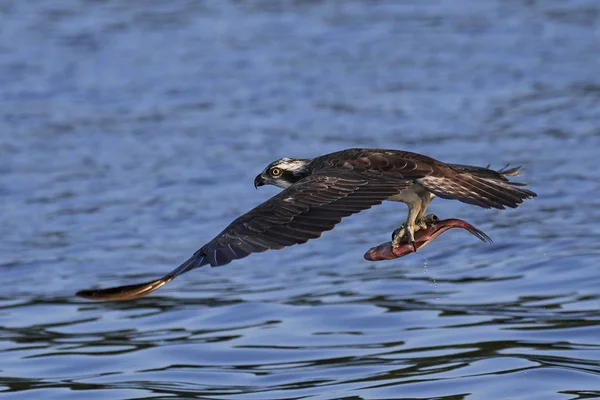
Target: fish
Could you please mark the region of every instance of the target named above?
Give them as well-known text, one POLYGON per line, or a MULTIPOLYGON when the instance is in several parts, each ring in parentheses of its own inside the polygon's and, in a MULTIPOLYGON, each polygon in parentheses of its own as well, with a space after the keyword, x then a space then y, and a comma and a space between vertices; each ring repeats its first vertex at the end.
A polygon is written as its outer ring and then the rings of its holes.
POLYGON ((482 241, 488 243, 492 243, 492 239, 482 231, 466 221, 459 219, 447 219, 441 220, 433 214, 426 216, 427 228, 420 230, 415 233, 415 243, 401 242, 399 247, 392 248, 392 241, 387 242, 371 248, 364 254, 364 258, 369 261, 375 261, 390 260, 405 256, 418 250, 424 247, 430 243, 441 234, 453 228, 461 228, 466 230, 482 241))

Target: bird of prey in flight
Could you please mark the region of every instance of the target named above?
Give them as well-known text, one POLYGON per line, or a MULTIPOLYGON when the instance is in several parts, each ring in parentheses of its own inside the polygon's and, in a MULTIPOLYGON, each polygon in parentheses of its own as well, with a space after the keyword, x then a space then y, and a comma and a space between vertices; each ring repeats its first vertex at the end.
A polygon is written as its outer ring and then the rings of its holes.
POLYGON ((284 190, 238 218, 181 265, 163 277, 151 282, 105 289, 85 290, 78 292, 79 296, 99 300, 127 300, 145 296, 181 274, 205 265, 220 266, 253 253, 304 243, 331 229, 344 218, 388 200, 407 203, 409 214, 392 241, 392 246, 397 247, 402 241, 414 244, 414 232, 428 227, 424 222, 425 211, 433 198, 452 199, 485 208, 515 208, 526 199, 538 196, 533 192, 523 188, 523 184, 509 181, 506 175, 515 175, 518 168, 496 171, 482 167, 443 163, 427 156, 405 151, 382 149, 348 149, 309 159, 283 158, 270 163, 254 180, 255 187, 271 184, 280 187, 284 190))

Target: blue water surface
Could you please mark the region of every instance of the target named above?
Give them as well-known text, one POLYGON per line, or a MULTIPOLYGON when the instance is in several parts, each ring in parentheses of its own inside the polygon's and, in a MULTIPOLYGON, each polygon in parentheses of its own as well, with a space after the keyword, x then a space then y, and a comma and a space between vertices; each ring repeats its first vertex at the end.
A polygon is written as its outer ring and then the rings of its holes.
POLYGON ((600 398, 600 3, 594 0, 317 1, 192 1, 6 0, 0 7, 0 399, 140 399, 144 398, 255 399, 581 399, 600 398), (260 253, 220 268, 204 268, 185 275, 144 299, 126 302, 93 302, 73 296, 78 289, 128 284, 157 278, 177 266, 236 217, 278 192, 277 187, 253 188, 252 179, 270 162, 283 156, 310 157, 350 147, 378 147, 411 150, 449 162, 486 166, 524 165, 521 179, 540 196, 513 211, 486 210, 456 202, 435 199, 429 210, 442 218, 465 218, 490 235, 495 244, 485 245, 463 231, 452 230, 416 254, 392 261, 371 263, 362 259, 363 251, 386 240, 407 214, 404 204, 387 203, 347 219, 321 239, 280 251, 260 253))

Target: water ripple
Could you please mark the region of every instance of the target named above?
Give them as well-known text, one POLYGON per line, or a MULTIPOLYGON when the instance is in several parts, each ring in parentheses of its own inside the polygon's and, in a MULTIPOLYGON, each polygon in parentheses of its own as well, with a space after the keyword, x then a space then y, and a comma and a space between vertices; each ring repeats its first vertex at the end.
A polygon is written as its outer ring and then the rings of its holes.
POLYGON ((15 0, 0 4, 0 239, 0 393, 3 398, 85 398, 322 399, 579 399, 600 397, 600 276, 597 271, 600 205, 593 195, 600 190, 598 175, 600 81, 598 71, 600 8, 593 0, 573 2, 463 1, 455 2, 334 2, 296 1, 131 3, 76 0, 49 2, 15 0), (467 219, 491 235, 495 243, 486 246, 459 232, 449 233, 415 255, 381 264, 362 260, 364 250, 387 239, 406 211, 387 203, 349 219, 319 240, 281 251, 258 254, 222 268, 204 268, 181 278, 148 297, 124 303, 94 303, 73 297, 77 289, 130 283, 160 277, 243 212, 277 192, 273 187, 254 192, 251 179, 269 162, 282 156, 311 156, 354 146, 404 148, 453 162, 500 167, 507 163, 525 166, 523 179, 541 196, 516 210, 497 212, 436 200, 430 210, 438 215, 467 219))

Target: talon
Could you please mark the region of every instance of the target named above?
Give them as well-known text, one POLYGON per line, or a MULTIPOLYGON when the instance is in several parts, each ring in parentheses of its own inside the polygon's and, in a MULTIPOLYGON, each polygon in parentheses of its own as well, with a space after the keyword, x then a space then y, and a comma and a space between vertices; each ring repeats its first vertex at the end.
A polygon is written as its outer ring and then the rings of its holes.
POLYGON ((420 229, 420 228, 421 227, 417 226, 412 229, 408 228, 410 227, 405 227, 405 236, 407 240, 408 243, 412 245, 414 252, 418 251, 417 250, 417 249, 414 238, 414 232, 420 229))
POLYGON ((405 227, 404 228, 404 235, 403 235, 408 243, 413 243, 414 241, 414 233, 417 229, 414 227, 411 228, 407 226, 405 227))
POLYGON ((411 230, 406 224, 402 224, 402 226, 394 231, 392 235, 392 247, 397 248, 401 246, 401 242, 408 243, 412 244, 416 252, 416 246, 414 243, 414 231, 421 229, 413 226, 411 230))
POLYGON ((398 249, 396 248, 400 247, 400 238, 401 236, 399 232, 398 234, 394 236, 392 241, 391 245, 393 249, 398 249))
POLYGON ((420 230, 425 230, 429 228, 434 222, 430 217, 430 215, 432 215, 435 217, 433 214, 431 214, 427 216, 421 219, 417 219, 415 222, 415 229, 414 231, 416 232, 420 230))

